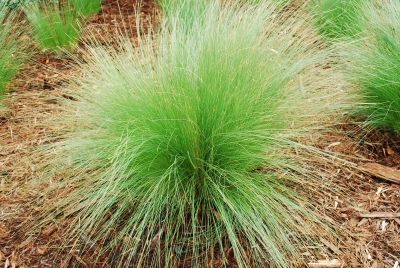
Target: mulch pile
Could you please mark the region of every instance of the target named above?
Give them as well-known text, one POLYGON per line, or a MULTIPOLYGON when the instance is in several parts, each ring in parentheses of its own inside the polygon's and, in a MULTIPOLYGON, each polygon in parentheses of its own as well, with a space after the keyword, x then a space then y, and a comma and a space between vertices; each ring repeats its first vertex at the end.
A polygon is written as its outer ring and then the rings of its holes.
MULTIPOLYGON (((32 221, 43 208, 35 200, 45 186, 38 184, 36 188, 26 182, 33 180, 40 164, 33 151, 37 146, 46 142, 46 137, 54 131, 46 122, 49 115, 59 112, 60 100, 71 97, 62 91, 63 78, 77 71, 68 58, 40 54, 35 56, 35 62, 30 64, 21 74, 18 80, 12 87, 14 91, 10 93, 7 111, 0 112, 0 267, 53 267, 68 266, 72 263, 79 264, 83 267, 111 267, 106 263, 98 262, 95 266, 90 258, 91 252, 82 257, 66 248, 60 251, 63 233, 68 223, 57 223, 51 224, 39 232, 26 229, 27 223, 32 221)), ((321 244, 337 256, 337 260, 327 260, 318 267, 396 267, 400 261, 400 184, 347 168, 343 166, 343 170, 333 170, 342 186, 358 193, 347 200, 332 200, 328 196, 325 203, 332 208, 325 211, 336 210, 331 217, 341 223, 353 236, 353 243, 333 245, 322 239, 321 244)), ((360 167, 367 162, 380 164, 397 172, 400 167, 400 138, 379 132, 372 132, 361 137, 334 133, 322 147, 356 157, 363 160, 354 160, 360 167)), ((110 0, 103 2, 102 12, 89 18, 87 27, 93 29, 100 37, 111 36, 116 26, 123 23, 129 28, 133 28, 137 9, 135 0, 110 0)), ((143 24, 149 26, 157 13, 153 1, 143 1, 140 11, 143 24)))

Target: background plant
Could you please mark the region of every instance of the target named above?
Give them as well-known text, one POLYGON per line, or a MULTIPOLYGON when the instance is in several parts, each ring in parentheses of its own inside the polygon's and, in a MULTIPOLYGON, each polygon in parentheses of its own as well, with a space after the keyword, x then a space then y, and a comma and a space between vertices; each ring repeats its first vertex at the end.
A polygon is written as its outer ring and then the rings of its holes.
MULTIPOLYGON (((80 101, 67 102, 62 119, 69 131, 56 137, 57 141, 47 149, 49 173, 56 172, 63 179, 57 187, 65 187, 65 194, 52 207, 48 220, 54 217, 73 217, 69 237, 82 241, 81 237, 90 237, 91 245, 105 243, 103 250, 111 249, 113 267, 125 267, 131 265, 154 267, 176 267, 178 262, 195 267, 203 267, 216 259, 221 259, 227 264, 233 254, 238 267, 262 266, 288 267, 300 259, 294 259, 304 244, 312 244, 330 228, 322 217, 318 216, 313 206, 299 191, 304 186, 307 192, 320 191, 324 184, 310 169, 316 170, 300 155, 317 151, 295 141, 322 123, 321 116, 332 113, 340 102, 338 95, 335 104, 331 102, 333 88, 327 93, 325 86, 329 75, 320 73, 331 69, 317 69, 317 65, 329 60, 329 51, 323 50, 305 22, 298 18, 283 23, 274 7, 266 4, 255 7, 211 3, 205 9, 202 17, 195 17, 189 29, 181 17, 168 18, 154 38, 143 36, 138 49, 128 40, 121 39, 118 48, 88 48, 86 62, 81 64, 81 74, 70 87, 80 101)), ((87 250, 92 246, 78 245, 87 250)))
POLYGON ((71 49, 75 47, 79 39, 81 30, 79 18, 79 14, 68 4, 62 5, 57 2, 52 2, 42 1, 39 3, 30 5, 25 9, 25 13, 32 26, 36 40, 40 48, 53 52, 59 51, 62 49, 71 49))
POLYGON ((0 102, 3 98, 6 90, 6 86, 15 75, 25 62, 27 58, 27 53, 24 49, 26 46, 21 39, 22 29, 16 24, 14 11, 10 11, 6 6, 0 4, 0 102))
POLYGON ((359 87, 358 93, 363 104, 360 108, 360 112, 367 118, 367 123, 375 127, 392 130, 396 132, 400 132, 400 2, 395 0, 389 0, 378 4, 370 4, 365 7, 364 11, 368 19, 364 26, 364 37, 360 42, 350 46, 345 46, 345 57, 349 59, 350 71, 350 77, 359 87))
POLYGON ((101 0, 69 0, 69 2, 77 11, 79 13, 85 16, 88 16, 93 15, 97 13, 101 10, 101 0))
POLYGON ((356 37, 360 33, 362 25, 362 5, 370 0, 314 0, 312 6, 312 10, 315 17, 315 24, 321 35, 328 39, 334 39, 348 37, 356 37))

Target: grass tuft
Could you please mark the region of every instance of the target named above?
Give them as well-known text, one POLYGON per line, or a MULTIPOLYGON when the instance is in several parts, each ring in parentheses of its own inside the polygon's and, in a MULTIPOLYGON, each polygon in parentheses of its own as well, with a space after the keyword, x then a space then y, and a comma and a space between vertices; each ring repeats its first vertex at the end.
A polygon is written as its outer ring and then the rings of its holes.
POLYGON ((321 35, 330 40, 334 40, 340 38, 356 37, 361 31, 362 19, 362 5, 369 0, 313 0, 312 8, 315 18, 315 24, 321 35))
POLYGON ((27 58, 27 52, 23 50, 26 47, 20 37, 21 37, 22 32, 18 25, 16 24, 14 11, 10 11, 7 7, 0 4, 0 102, 4 97, 6 86, 15 75, 25 62, 27 58))
POLYGON ((283 20, 273 6, 266 4, 251 7, 212 3, 206 7, 202 18, 195 18, 189 28, 179 19, 162 23, 156 37, 141 37, 139 49, 127 39, 121 38, 118 49, 88 47, 85 63, 81 64, 81 73, 70 86, 79 101, 67 101, 62 119, 69 131, 59 134, 45 153, 51 157, 48 168, 62 178, 57 186, 65 189, 65 195, 52 205, 51 217, 67 218, 71 221, 70 237, 83 252, 95 245, 102 245, 103 253, 111 254, 112 267, 142 266, 151 267, 175 267, 179 266, 205 267, 212 263, 224 265, 235 263, 240 267, 260 266, 289 267, 298 262, 301 249, 306 245, 315 245, 329 228, 323 217, 318 216, 314 207, 300 191, 303 186, 306 192, 320 191, 323 183, 320 177, 312 177, 315 168, 300 155, 316 150, 296 142, 323 122, 321 117, 331 113, 340 101, 331 102, 333 87, 328 94, 325 87, 328 68, 317 68, 329 59, 329 54, 312 34, 313 29, 291 13, 292 20, 283 20))
POLYGON ((101 0, 71 0, 69 1, 78 12, 79 13, 84 16, 88 16, 96 14, 101 10, 101 0))
POLYGON ((41 2, 39 3, 30 5, 25 8, 25 13, 33 28, 36 40, 40 48, 52 52, 58 52, 63 49, 69 50, 74 48, 76 46, 80 36, 81 29, 79 19, 79 15, 73 8, 68 5, 63 6, 57 2, 56 3, 50 2, 41 2))
POLYGON ((400 2, 396 0, 389 0, 379 4, 370 4, 365 9, 366 17, 370 18, 365 25, 365 35, 363 40, 358 44, 348 47, 346 51, 346 58, 350 58, 350 77, 359 87, 358 93, 363 104, 360 108, 361 112, 367 119, 367 123, 374 127, 390 130, 399 133, 400 131, 400 2))

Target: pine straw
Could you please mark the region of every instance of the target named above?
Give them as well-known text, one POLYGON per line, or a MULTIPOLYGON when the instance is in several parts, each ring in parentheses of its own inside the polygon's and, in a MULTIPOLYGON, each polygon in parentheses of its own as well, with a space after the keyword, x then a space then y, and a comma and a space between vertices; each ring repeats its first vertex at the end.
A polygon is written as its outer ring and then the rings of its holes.
MULTIPOLYGON (((37 61, 54 66, 57 72, 52 71, 44 65, 37 63, 30 66, 15 87, 16 91, 10 99, 9 111, 0 113, 0 204, 0 267, 4 266, 7 259, 10 265, 16 264, 22 267, 58 267, 63 264, 76 263, 86 264, 92 266, 91 252, 81 257, 67 249, 59 254, 59 246, 63 243, 63 239, 68 222, 59 222, 50 224, 38 232, 33 232, 26 226, 43 210, 42 204, 35 201, 37 196, 48 186, 44 184, 34 185, 25 183, 35 177, 40 166, 39 157, 30 153, 51 133, 59 131, 59 129, 51 128, 47 123, 49 115, 58 112, 59 104, 56 100, 69 97, 59 86, 62 82, 62 77, 73 70, 66 66, 68 60, 54 60, 43 57, 37 61)), ((400 223, 394 219, 362 219, 358 217, 361 212, 383 211, 390 212, 399 212, 400 202, 400 186, 371 178, 362 174, 357 170, 342 166, 326 166, 333 176, 334 183, 352 192, 353 196, 345 195, 342 200, 320 193, 318 208, 323 213, 342 224, 354 237, 348 237, 348 243, 338 243, 332 247, 321 242, 326 252, 316 252, 312 249, 304 249, 304 257, 309 261, 324 259, 327 253, 346 262, 345 267, 369 267, 376 262, 384 267, 393 267, 395 260, 400 261, 400 223), (382 226, 387 224, 386 229, 382 232, 382 226)), ((358 144, 359 138, 350 135, 348 129, 339 128, 335 131, 318 139, 319 147, 338 153, 343 153, 400 168, 400 144, 392 142, 393 137, 386 137, 380 134, 372 134, 358 144)), ((107 266, 105 257, 97 263, 96 267, 107 266)), ((215 267, 219 265, 216 259, 215 267)))

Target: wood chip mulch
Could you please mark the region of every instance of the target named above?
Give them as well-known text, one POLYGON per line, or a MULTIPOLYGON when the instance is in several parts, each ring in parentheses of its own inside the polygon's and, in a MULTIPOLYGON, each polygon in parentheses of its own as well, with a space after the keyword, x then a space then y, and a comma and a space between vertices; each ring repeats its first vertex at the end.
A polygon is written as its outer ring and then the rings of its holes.
MULTIPOLYGON (((35 147, 46 142, 45 137, 56 130, 45 123, 50 114, 58 113, 60 99, 70 97, 62 91, 63 78, 72 72, 76 72, 69 59, 39 54, 35 56, 35 62, 26 67, 13 87, 14 91, 10 92, 7 111, 0 112, 0 267, 56 267, 67 266, 71 263, 78 263, 83 267, 110 267, 105 263, 92 264, 90 256, 79 256, 67 250, 59 251, 64 227, 54 223, 36 233, 32 230, 26 230, 25 225, 38 215, 43 208, 33 200, 42 192, 44 186, 26 187, 28 181, 32 180, 40 164, 40 159, 35 158, 32 152, 35 147)), ((385 133, 373 132, 361 137, 342 134, 339 132, 332 135, 323 147, 332 151, 354 156, 355 162, 360 168, 364 167, 366 172, 356 171, 345 167, 341 170, 334 170, 340 177, 339 185, 355 191, 356 195, 344 200, 325 200, 328 205, 334 207, 335 213, 331 216, 349 230, 353 237, 353 241, 345 246, 333 245, 326 241, 320 241, 330 251, 336 255, 336 259, 316 260, 309 264, 310 267, 365 267, 378 268, 382 267, 399 268, 400 254, 400 184, 392 180, 399 175, 400 163, 400 138, 385 133)), ((116 25, 123 23, 131 25, 135 22, 136 0, 119 0, 119 5, 113 0, 108 0, 103 3, 102 12, 88 19, 88 27, 97 29, 100 36, 111 34, 116 25)), ((150 18, 157 14, 153 1, 143 1, 141 11, 144 23, 152 24, 150 18)))

